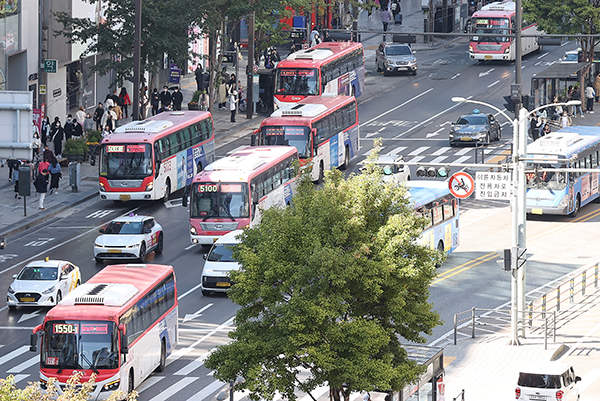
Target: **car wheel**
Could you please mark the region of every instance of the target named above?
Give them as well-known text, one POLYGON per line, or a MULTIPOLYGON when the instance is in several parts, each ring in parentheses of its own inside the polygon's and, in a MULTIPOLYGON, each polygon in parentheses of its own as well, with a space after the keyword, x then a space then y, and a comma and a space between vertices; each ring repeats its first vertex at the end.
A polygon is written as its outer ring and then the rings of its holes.
POLYGON ((170 189, 170 182, 168 179, 165 186, 165 193, 162 199, 164 201, 162 202, 167 202, 169 199, 171 187, 170 189))
POLYGON ((163 252, 163 247, 164 245, 163 240, 163 236, 162 231, 159 235, 157 246, 156 245, 155 253, 160 254, 163 252))
POLYGON ((450 141, 449 140, 449 145, 450 147, 454 147, 454 144, 450 141))
POLYGON ((572 212, 569 216, 573 218, 577 217, 578 214, 580 209, 580 196, 578 193, 575 204, 574 209, 572 212))
POLYGON ((95 257, 96 264, 97 263, 102 263, 103 259, 98 257, 95 257))
POLYGON ((146 256, 146 247, 144 243, 142 243, 140 247, 139 255, 139 259, 142 264, 145 260, 146 256))
POLYGON ((383 74, 383 75, 387 77, 388 75, 389 77, 389 73, 387 69, 384 69, 383 74))
POLYGON ((156 369, 157 372, 163 372, 166 366, 166 347, 164 339, 162 342, 161 340, 161 353, 159 366, 156 369))
POLYGON ((201 289, 201 292, 203 296, 208 296, 210 295, 210 291, 204 290, 206 289, 201 289))
POLYGON ((60 302, 62 299, 62 295, 60 291, 58 291, 56 297, 56 304, 60 303, 60 302))

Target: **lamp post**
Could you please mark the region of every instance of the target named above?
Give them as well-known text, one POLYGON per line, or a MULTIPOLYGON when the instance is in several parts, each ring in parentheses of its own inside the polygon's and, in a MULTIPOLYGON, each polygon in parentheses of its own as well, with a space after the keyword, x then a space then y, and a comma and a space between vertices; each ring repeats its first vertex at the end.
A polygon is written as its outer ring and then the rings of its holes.
MULTIPOLYGON (((487 103, 462 97, 452 97, 452 101, 458 103, 470 103, 482 105, 492 108, 504 116, 513 125, 513 143, 511 169, 513 170, 511 204, 512 211, 511 272, 511 345, 520 345, 518 331, 518 313, 525 313, 526 258, 524 256, 526 249, 526 186, 525 163, 527 155, 527 118, 538 111, 555 105, 568 106, 580 105, 582 101, 574 100, 564 103, 554 103, 541 106, 529 112, 524 108, 518 109, 518 118, 511 119, 508 115, 498 108, 487 103)), ((525 334, 523 327, 522 335, 524 338, 525 334)))

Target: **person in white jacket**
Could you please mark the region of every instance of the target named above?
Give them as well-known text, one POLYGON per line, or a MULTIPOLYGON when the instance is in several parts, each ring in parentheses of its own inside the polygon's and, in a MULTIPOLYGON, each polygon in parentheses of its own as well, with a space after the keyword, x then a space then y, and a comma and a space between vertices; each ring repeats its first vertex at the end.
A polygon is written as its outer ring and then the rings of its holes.
POLYGON ((238 99, 237 98, 238 92, 234 89, 229 96, 229 108, 231 112, 231 122, 234 123, 236 122, 235 119, 236 112, 238 99))

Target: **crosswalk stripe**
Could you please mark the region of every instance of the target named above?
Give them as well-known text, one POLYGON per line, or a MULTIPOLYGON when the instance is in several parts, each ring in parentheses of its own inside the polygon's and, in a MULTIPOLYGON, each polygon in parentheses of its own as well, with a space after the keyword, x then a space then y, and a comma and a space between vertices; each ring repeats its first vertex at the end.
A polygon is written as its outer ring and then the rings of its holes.
MULTIPOLYGON (((365 153, 365 156, 368 156, 372 154, 374 150, 375 149, 371 149, 365 153)), ((379 148, 380 153, 386 148, 383 146, 379 148)))
POLYGON ((393 149, 385 155, 389 155, 393 156, 397 155, 401 152, 407 148, 404 146, 400 146, 393 149))
POLYGON ((98 210, 86 216, 86 218, 100 218, 104 217, 113 212, 112 210, 98 210))
POLYGON ((166 377, 164 376, 151 376, 145 380, 142 384, 135 389, 138 393, 140 393, 146 390, 166 377))
POLYGON ((416 156, 420 154, 426 150, 430 148, 431 147, 426 146, 424 147, 420 147, 416 149, 408 154, 410 156, 416 156))
POLYGON ((25 353, 29 351, 29 346, 27 345, 19 348, 4 355, 4 356, 0 357, 0 365, 1 365, 25 353))
POLYGON ((417 163, 424 159, 426 157, 422 156, 417 156, 408 161, 412 163, 417 163))
POLYGON ((189 363, 184 367, 178 371, 173 374, 175 375, 188 375, 193 371, 198 368, 202 366, 204 361, 208 355, 208 353, 202 355, 192 362, 189 363))
POLYGON ((154 397, 149 401, 158 401, 169 400, 173 396, 196 380, 198 380, 198 377, 185 377, 164 390, 160 392, 161 393, 154 397))
POLYGON ((172 353, 167 360, 167 366, 182 357, 186 355, 190 352, 195 349, 196 346, 224 328, 233 324, 234 319, 233 317, 228 320, 190 345, 188 347, 179 349, 172 353))
POLYGON ((455 153, 455 155, 463 155, 473 150, 469 147, 464 147, 455 153))
POLYGON ((462 163, 471 158, 469 157, 471 156, 465 156, 461 157, 454 161, 453 163, 458 163, 456 164, 462 163))
POLYGON ((306 395, 299 400, 302 401, 312 401, 314 396, 314 399, 317 399, 322 396, 328 392, 329 392, 329 387, 327 386, 320 386, 316 388, 311 392, 312 393, 306 395))
POLYGON ((38 354, 28 360, 8 370, 7 373, 19 373, 28 368, 38 363, 39 363, 40 358, 38 354))
POLYGON ((431 163, 440 163, 444 160, 448 158, 448 156, 438 156, 438 157, 431 161, 431 163))
POLYGON ((432 153, 431 154, 431 155, 436 156, 440 155, 451 149, 450 147, 442 147, 432 153))
POLYGON ((18 374, 14 376, 14 382, 15 384, 25 379, 31 375, 28 374, 18 374))
POLYGON ((234 397, 233 401, 240 401, 244 398, 248 396, 250 393, 250 391, 246 389, 246 390, 235 392, 234 393, 234 397))
POLYGON ((225 383, 217 381, 214 381, 190 398, 189 397, 188 401, 203 401, 212 394, 219 390, 225 386, 225 383))

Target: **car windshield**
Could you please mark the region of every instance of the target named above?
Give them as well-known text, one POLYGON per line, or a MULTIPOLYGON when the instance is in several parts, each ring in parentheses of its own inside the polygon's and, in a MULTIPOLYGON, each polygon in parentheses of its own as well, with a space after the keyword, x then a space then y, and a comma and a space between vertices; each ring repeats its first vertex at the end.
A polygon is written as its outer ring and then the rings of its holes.
POLYGON ((461 116, 456 123, 458 125, 486 125, 487 123, 487 117, 485 116, 461 116))
POLYGON ((407 46, 389 46, 385 48, 385 53, 387 56, 406 55, 411 55, 412 53, 411 49, 407 46))
POLYGON ((194 183, 191 193, 190 202, 190 218, 201 218, 204 220, 211 218, 221 218, 233 221, 237 218, 245 218, 249 217, 249 210, 248 187, 247 183, 194 183))
POLYGON ((576 53, 566 53, 563 58, 563 61, 566 62, 578 62, 578 54, 576 53))
POLYGON ((525 373, 519 373, 518 386, 533 388, 550 389, 557 389, 561 388, 560 375, 535 374, 525 373))
POLYGON ((213 262, 236 262, 232 256, 232 246, 236 244, 215 244, 207 257, 207 260, 213 262))
POLYGON ((141 179, 153 175, 153 161, 151 148, 151 144, 106 144, 102 146, 100 154, 99 171, 100 176, 110 179, 141 179))
POLYGON ((319 95, 318 74, 318 69, 291 69, 277 69, 275 95, 319 95))
POLYGON ((269 146, 277 145, 292 146, 296 147, 300 158, 308 158, 311 156, 310 145, 309 127, 305 126, 265 126, 261 128, 262 138, 261 144, 269 146))
POLYGON ((90 369, 96 371, 100 369, 114 369, 119 366, 117 332, 115 324, 107 321, 93 321, 57 320, 46 323, 44 334, 42 339, 41 360, 41 367, 58 369, 59 374, 63 369, 90 369))
POLYGON ((23 268, 17 277, 17 280, 49 281, 56 280, 58 277, 58 267, 49 267, 45 266, 43 267, 31 266, 27 266, 23 268))
POLYGON ((117 221, 116 221, 112 222, 111 221, 103 233, 107 234, 142 234, 143 224, 142 222, 117 221))

